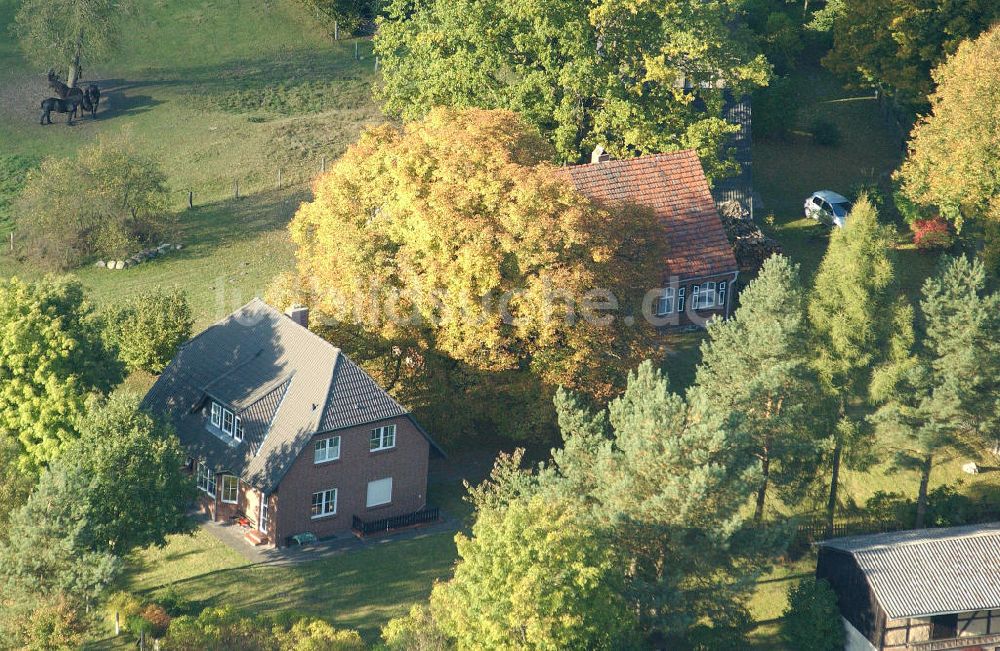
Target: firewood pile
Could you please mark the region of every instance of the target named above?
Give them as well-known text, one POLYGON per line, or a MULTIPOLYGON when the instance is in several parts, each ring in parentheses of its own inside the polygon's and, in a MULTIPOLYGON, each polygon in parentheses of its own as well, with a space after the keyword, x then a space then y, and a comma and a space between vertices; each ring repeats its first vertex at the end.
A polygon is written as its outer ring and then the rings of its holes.
POLYGON ((761 267, 766 259, 773 254, 782 252, 782 246, 775 240, 765 235, 759 227, 751 218, 748 210, 739 201, 732 200, 720 203, 719 210, 725 230, 741 272, 755 274, 761 267))

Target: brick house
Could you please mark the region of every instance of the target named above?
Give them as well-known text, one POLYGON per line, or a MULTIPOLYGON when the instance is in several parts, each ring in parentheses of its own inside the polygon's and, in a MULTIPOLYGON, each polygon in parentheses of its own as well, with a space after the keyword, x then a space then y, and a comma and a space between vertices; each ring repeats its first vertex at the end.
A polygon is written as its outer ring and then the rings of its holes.
POLYGON ((253 541, 283 546, 290 536, 307 532, 321 538, 351 530, 355 517, 365 522, 413 513, 425 509, 429 453, 441 451, 410 414, 344 353, 307 329, 308 309, 295 307, 287 316, 257 298, 184 344, 144 398, 144 406, 172 422, 189 457, 189 468, 197 477, 200 507, 216 521, 242 515, 251 523, 253 541))
POLYGON ((661 221, 667 240, 668 251, 661 278, 652 281, 660 283, 658 299, 651 306, 652 315, 666 327, 702 326, 713 316, 728 317, 739 269, 726 235, 701 164, 693 149, 621 160, 612 159, 598 146, 590 164, 570 166, 559 170, 581 193, 600 205, 612 208, 616 205, 629 204, 642 206, 652 210, 661 221))

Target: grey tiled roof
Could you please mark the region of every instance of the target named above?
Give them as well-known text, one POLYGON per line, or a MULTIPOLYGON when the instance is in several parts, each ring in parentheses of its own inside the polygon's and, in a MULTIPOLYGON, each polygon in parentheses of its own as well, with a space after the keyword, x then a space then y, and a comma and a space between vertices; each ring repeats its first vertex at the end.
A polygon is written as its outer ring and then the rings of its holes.
POLYGON ((219 470, 232 472, 267 493, 274 489, 312 435, 317 432, 370 423, 409 413, 369 376, 338 349, 257 298, 186 343, 144 398, 144 407, 169 417, 188 453, 205 459, 219 470), (210 398, 230 406, 243 420, 245 435, 242 445, 211 432, 206 427, 210 398))
POLYGON ((985 524, 941 529, 908 531, 826 540, 819 545, 851 554, 864 574, 876 599, 890 618, 919 617, 1000 608, 1000 523, 985 524))

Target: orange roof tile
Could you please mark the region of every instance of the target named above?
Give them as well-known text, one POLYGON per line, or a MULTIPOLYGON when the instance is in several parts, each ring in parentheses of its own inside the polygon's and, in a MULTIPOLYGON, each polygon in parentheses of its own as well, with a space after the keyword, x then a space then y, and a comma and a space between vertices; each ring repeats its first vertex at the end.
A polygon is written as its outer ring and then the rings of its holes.
POLYGON ((738 266, 725 233, 700 162, 694 150, 685 150, 676 152, 572 166, 560 169, 559 173, 569 178, 578 191, 598 203, 611 207, 616 204, 629 203, 651 208, 662 219, 667 237, 668 252, 666 260, 667 274, 689 278, 737 272, 738 266))

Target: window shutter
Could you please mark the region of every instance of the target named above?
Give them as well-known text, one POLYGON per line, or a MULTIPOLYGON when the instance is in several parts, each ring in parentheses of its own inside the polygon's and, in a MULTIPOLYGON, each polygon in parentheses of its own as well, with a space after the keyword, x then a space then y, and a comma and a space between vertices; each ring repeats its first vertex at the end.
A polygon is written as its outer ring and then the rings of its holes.
POLYGON ((392 494, 392 477, 368 482, 366 506, 371 507, 391 502, 392 494))

